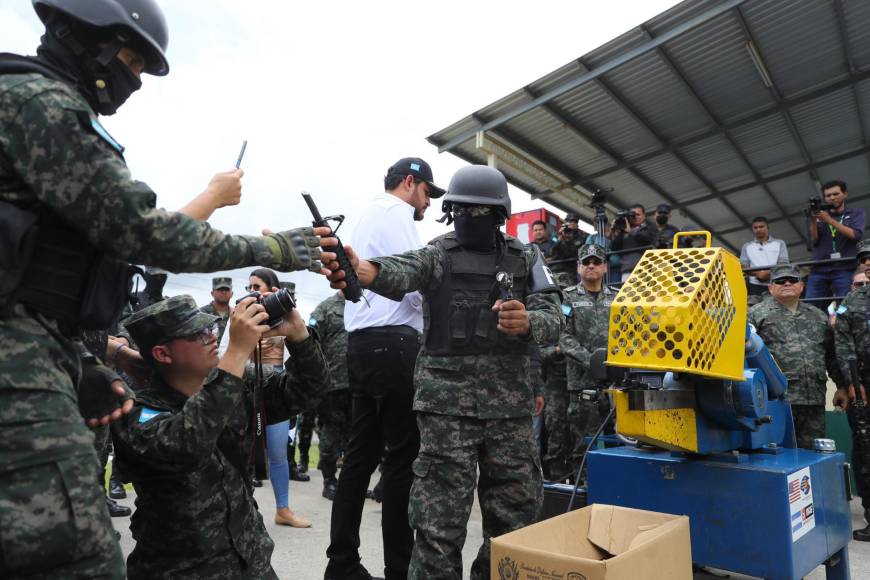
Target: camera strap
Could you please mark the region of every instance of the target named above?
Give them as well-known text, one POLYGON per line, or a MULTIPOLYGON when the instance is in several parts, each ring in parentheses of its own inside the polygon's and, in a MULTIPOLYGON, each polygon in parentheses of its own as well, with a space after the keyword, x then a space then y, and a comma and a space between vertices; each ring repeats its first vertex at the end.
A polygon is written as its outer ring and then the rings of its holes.
POLYGON ((262 353, 259 340, 254 352, 255 384, 253 391, 253 405, 252 428, 254 432, 254 437, 252 443, 252 448, 249 461, 253 461, 255 479, 267 479, 268 475, 266 470, 265 453, 266 442, 265 431, 266 427, 265 422, 266 421, 263 402, 263 382, 262 353))

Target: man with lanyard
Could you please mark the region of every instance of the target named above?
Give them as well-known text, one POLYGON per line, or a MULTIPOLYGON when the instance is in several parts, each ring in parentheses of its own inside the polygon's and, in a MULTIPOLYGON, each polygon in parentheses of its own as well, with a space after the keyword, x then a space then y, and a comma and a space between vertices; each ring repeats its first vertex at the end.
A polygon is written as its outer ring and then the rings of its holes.
MULTIPOLYGON (((846 209, 845 201, 848 196, 847 185, 842 181, 831 181, 824 184, 822 188, 824 202, 833 205, 832 210, 814 212, 810 220, 810 234, 814 245, 813 260, 855 258, 857 250, 856 245, 862 236, 865 225, 865 213, 863 209, 857 208, 846 209)), ((848 294, 855 265, 853 260, 813 266, 807 281, 806 298, 842 297, 848 294)), ((814 304, 823 309, 827 307, 827 302, 818 302, 814 304)))
MULTIPOLYGON (((348 335, 347 366, 353 402, 349 442, 333 502, 326 579, 357 580, 371 577, 359 560, 359 531, 368 483, 383 454, 383 479, 384 491, 382 525, 385 571, 385 578, 406 578, 414 540, 408 520, 408 500, 413 477, 412 464, 418 453, 419 435, 412 407, 414 366, 419 348, 419 335, 423 328, 422 298, 417 291, 393 301, 365 289, 361 302, 345 302, 344 319, 348 335)), ((361 257, 366 258, 400 253, 420 248, 422 244, 413 222, 422 220, 431 198, 440 198, 446 191, 434 185, 432 170, 423 159, 402 158, 388 169, 384 182, 385 192, 375 195, 353 232, 353 246, 361 257)))

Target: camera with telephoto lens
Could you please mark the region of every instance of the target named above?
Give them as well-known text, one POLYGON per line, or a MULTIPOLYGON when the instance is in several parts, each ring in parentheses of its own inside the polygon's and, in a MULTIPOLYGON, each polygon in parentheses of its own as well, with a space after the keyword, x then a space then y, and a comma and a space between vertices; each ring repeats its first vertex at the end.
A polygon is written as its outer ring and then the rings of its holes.
POLYGON ((292 311, 296 306, 295 302, 290 291, 284 287, 275 292, 267 295, 263 295, 258 292, 252 292, 235 301, 237 305, 243 300, 250 297, 256 298, 256 303, 263 305, 268 317, 266 323, 270 328, 274 328, 280 325, 284 319, 284 315, 292 311))
POLYGON ((620 230, 624 229, 624 224, 627 223, 630 228, 632 216, 632 210, 620 210, 616 215, 614 221, 615 229, 620 230))
POLYGON ((808 209, 809 213, 816 214, 822 211, 829 211, 834 209, 836 207, 832 204, 823 202, 821 197, 812 197, 808 199, 808 209))

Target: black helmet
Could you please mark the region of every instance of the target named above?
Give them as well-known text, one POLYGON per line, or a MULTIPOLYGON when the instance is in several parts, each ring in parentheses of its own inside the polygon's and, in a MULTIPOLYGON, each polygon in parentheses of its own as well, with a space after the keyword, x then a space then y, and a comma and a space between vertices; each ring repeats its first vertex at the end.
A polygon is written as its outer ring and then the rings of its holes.
POLYGON ((131 48, 141 52, 146 61, 144 72, 157 76, 163 76, 168 73, 169 67, 165 54, 168 43, 168 28, 162 11, 154 0, 32 0, 34 8, 42 21, 46 23, 53 13, 59 13, 79 23, 98 29, 113 29, 121 33, 128 32, 134 37, 127 40, 131 48))
POLYGON ((511 202, 508 192, 506 179, 501 172, 491 167, 480 165, 471 165, 460 169, 453 176, 449 184, 443 203, 443 211, 448 212, 452 203, 493 206, 500 207, 505 218, 509 217, 511 213, 511 202))
POLYGON ((578 222, 580 221, 580 217, 578 213, 574 212, 568 212, 565 217, 563 221, 568 222, 572 221, 574 222, 578 222))

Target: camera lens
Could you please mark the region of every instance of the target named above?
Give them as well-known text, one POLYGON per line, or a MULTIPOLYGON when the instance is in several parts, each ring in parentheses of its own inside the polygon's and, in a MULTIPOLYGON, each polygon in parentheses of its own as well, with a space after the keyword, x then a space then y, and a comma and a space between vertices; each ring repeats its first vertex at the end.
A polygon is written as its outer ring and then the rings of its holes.
POLYGON ((282 288, 276 292, 267 296, 262 299, 262 303, 269 317, 267 322, 270 327, 274 327, 279 325, 284 315, 295 308, 295 303, 288 289, 282 288))

